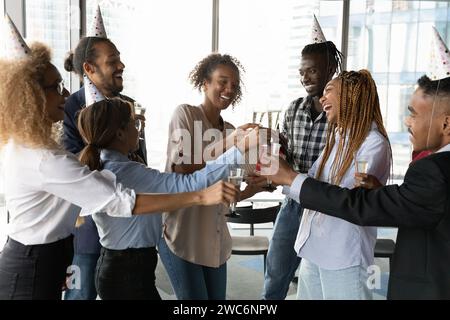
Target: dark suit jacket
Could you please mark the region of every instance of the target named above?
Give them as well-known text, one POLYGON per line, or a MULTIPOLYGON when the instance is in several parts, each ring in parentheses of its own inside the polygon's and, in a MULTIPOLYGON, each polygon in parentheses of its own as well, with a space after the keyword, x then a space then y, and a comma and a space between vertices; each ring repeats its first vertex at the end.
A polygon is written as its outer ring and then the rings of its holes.
POLYGON ((392 185, 372 190, 357 188, 351 190, 328 184, 309 178, 304 182, 300 194, 300 202, 303 207, 319 211, 348 221, 355 224, 365 226, 387 226, 398 227, 397 241, 390 274, 388 293, 388 299, 450 299, 450 152, 442 152, 431 155, 412 164, 406 173, 404 183, 400 186, 392 185))

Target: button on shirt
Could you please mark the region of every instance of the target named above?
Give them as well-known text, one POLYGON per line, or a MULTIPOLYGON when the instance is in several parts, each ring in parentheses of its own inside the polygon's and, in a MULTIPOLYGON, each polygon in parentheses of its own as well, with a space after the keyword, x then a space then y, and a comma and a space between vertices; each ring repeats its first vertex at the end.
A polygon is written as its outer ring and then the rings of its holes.
MULTIPOLYGON (((305 209, 295 245, 295 249, 299 256, 308 260, 322 268, 330 270, 336 270, 359 265, 366 267, 373 264, 374 247, 377 235, 376 227, 361 227, 341 219, 323 214, 319 212, 305 209)), ((367 137, 359 149, 356 156, 364 156, 368 161, 368 174, 374 175, 382 184, 386 184, 390 171, 391 155, 388 141, 379 133, 374 123, 367 137)), ((331 183, 331 166, 336 156, 337 146, 340 138, 337 134, 336 141, 319 180, 331 183)), ((355 165, 352 165, 345 174, 340 184, 341 187, 354 188, 355 165)), ((286 188, 284 192, 289 191, 298 200, 300 188, 298 182, 302 179, 297 179, 290 189, 286 188)), ((308 173, 309 177, 315 177, 323 156, 323 152, 308 173)))
POLYGON ((62 150, 52 150, 40 148, 28 148, 15 143, 11 140, 5 147, 2 161, 4 172, 5 183, 8 187, 5 192, 6 207, 10 214, 10 221, 7 227, 7 233, 9 237, 25 245, 31 245, 51 243, 67 237, 74 231, 75 222, 79 211, 72 203, 82 208, 82 213, 90 213, 98 211, 113 212, 119 212, 130 215, 135 203, 135 194, 133 190, 127 189, 122 189, 122 185, 116 182, 116 177, 109 171, 90 171, 87 166, 83 166, 72 154, 62 150))
MULTIPOLYGON (((124 154, 111 150, 102 150, 101 157, 105 169, 112 171, 123 185, 133 189, 138 193, 174 193, 200 190, 228 176, 230 164, 240 163, 242 157, 238 149, 233 147, 220 157, 210 162, 201 170, 189 175, 170 173, 162 173, 157 170, 149 168, 140 163, 130 161, 124 154)), ((154 213, 135 216, 128 218, 119 218, 111 217, 104 213, 94 213, 93 218, 98 228, 102 246, 109 249, 122 250, 129 248, 155 247, 162 235, 162 216, 158 213, 154 213)))

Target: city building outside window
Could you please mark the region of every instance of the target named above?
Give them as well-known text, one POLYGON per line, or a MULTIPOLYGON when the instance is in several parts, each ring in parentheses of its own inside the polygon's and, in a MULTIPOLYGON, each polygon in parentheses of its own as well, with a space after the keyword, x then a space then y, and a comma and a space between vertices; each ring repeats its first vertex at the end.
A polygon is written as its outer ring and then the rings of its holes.
POLYGON ((70 80, 69 73, 65 72, 64 67, 64 60, 70 50, 70 29, 71 27, 69 15, 71 11, 69 5, 70 1, 66 0, 26 0, 25 3, 26 32, 25 33, 27 42, 37 41, 44 42, 52 48, 53 62, 61 73, 65 83, 66 88, 70 88, 70 80))

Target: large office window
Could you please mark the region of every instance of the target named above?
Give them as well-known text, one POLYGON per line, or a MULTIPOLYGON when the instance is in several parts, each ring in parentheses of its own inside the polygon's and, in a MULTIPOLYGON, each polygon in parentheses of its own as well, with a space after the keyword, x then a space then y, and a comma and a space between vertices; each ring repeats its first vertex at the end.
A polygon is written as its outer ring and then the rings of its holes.
POLYGON ((285 110, 291 101, 306 94, 300 83, 298 70, 300 63, 301 49, 310 42, 311 26, 313 14, 317 15, 327 39, 333 41, 339 49, 341 40, 342 1, 300 1, 252 0, 246 1, 234 0, 220 1, 220 20, 219 49, 221 53, 228 53, 239 59, 247 71, 243 77, 245 88, 242 102, 233 110, 228 110, 224 113, 225 118, 237 126, 252 120, 254 111, 259 113, 285 110))
MULTIPOLYGON (((108 0, 99 2, 102 12, 108 36, 117 45, 126 68, 124 74, 125 80, 123 93, 137 100, 147 108, 146 117, 146 134, 149 165, 153 167, 163 168, 165 164, 168 132, 168 125, 173 111, 178 104, 189 103, 195 105, 201 103, 199 94, 192 89, 188 81, 188 74, 201 59, 211 52, 212 16, 212 0, 187 1, 181 0, 150 1, 146 0, 123 1, 108 0)), ((87 16, 88 31, 97 5, 97 1, 88 1, 87 16)))
POLYGON ((69 15, 70 11, 68 0, 25 0, 26 25, 26 39, 30 44, 33 40, 47 43, 52 49, 53 57, 53 61, 59 70, 68 88, 70 87, 69 78, 69 73, 65 72, 63 67, 65 58, 70 49, 70 29, 71 27, 69 15))
POLYGON ((400 179, 406 170, 411 158, 411 149, 407 131, 404 125, 404 119, 407 114, 407 107, 417 79, 425 73, 427 68, 431 38, 431 26, 435 26, 449 44, 450 36, 450 4, 446 1, 410 1, 362 0, 350 2, 349 46, 348 51, 348 69, 355 69, 367 68, 372 72, 378 87, 380 102, 385 124, 389 133, 394 155, 394 175, 400 179))

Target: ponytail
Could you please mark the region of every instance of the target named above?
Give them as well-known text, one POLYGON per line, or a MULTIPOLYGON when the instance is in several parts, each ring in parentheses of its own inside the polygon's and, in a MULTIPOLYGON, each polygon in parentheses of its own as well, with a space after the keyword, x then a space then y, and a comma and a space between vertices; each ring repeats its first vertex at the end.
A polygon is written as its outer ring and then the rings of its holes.
POLYGON ((99 148, 94 145, 90 144, 87 144, 81 152, 79 156, 79 161, 83 164, 88 166, 91 171, 97 170, 101 170, 102 166, 100 156, 100 152, 99 148))

